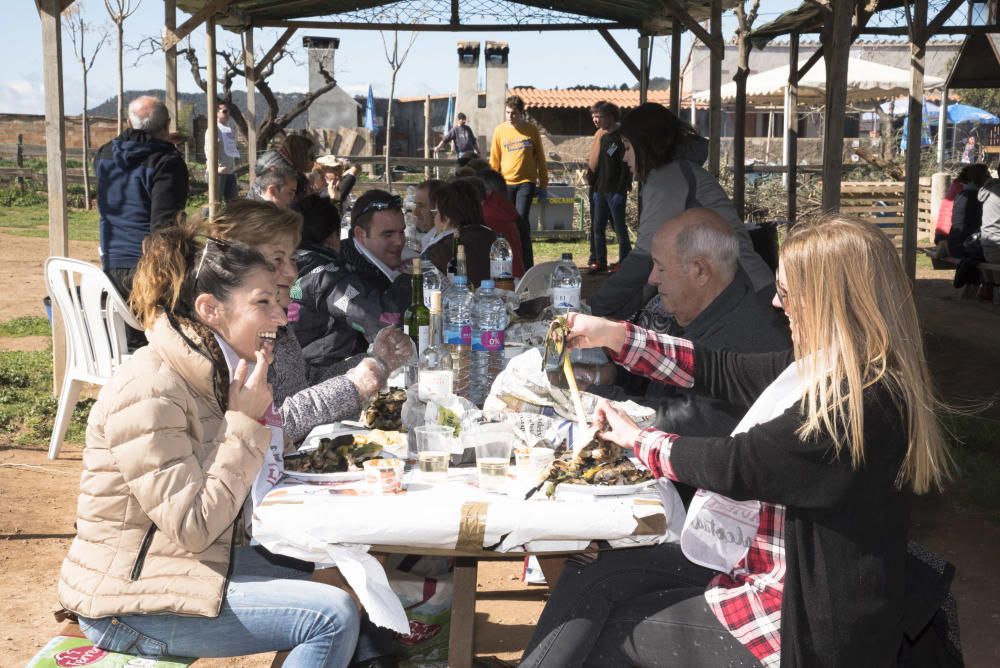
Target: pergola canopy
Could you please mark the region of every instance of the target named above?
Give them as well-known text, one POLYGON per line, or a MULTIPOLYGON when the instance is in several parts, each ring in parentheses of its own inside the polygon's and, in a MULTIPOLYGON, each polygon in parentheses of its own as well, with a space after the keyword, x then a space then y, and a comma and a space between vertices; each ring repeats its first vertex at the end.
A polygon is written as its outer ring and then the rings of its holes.
MULTIPOLYGON (((234 30, 241 30, 249 26, 277 26, 281 22, 311 18, 324 18, 342 23, 357 23, 357 29, 370 29, 371 25, 399 24, 402 29, 443 30, 459 31, 470 24, 481 30, 485 26, 494 26, 499 29, 521 26, 550 26, 554 29, 576 27, 582 23, 592 28, 633 29, 649 35, 671 34, 674 22, 668 15, 669 0, 398 0, 387 2, 380 0, 231 0, 178 0, 177 8, 194 15, 215 4, 218 24, 234 30)), ((697 22, 709 20, 712 0, 677 0, 677 4, 697 22)), ((722 0, 723 10, 736 6, 739 0, 722 0)))

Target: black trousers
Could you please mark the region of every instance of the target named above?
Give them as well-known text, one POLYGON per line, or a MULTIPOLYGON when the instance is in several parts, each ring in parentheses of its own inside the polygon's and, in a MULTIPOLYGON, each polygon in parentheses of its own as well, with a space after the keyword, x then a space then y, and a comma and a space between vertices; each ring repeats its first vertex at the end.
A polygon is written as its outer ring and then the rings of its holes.
POLYGON ((533 266, 533 248, 531 240, 529 217, 532 201, 536 188, 534 183, 527 182, 514 185, 507 184, 507 194, 509 201, 513 203, 519 214, 517 224, 522 246, 523 265, 526 270, 533 266))
POLYGON ((525 668, 540 666, 562 667, 577 666, 668 666, 680 668, 719 668, 760 665, 750 651, 732 636, 713 614, 704 598, 705 586, 716 573, 687 561, 676 543, 655 546, 602 552, 594 562, 586 563, 570 560, 563 571, 545 607, 519 666, 525 668))
MULTIPOLYGON (((134 268, 114 268, 105 270, 105 273, 109 278, 117 291, 127 303, 131 293, 136 269, 134 268)), ((149 344, 143 331, 135 329, 126 325, 126 342, 130 352, 149 344)))

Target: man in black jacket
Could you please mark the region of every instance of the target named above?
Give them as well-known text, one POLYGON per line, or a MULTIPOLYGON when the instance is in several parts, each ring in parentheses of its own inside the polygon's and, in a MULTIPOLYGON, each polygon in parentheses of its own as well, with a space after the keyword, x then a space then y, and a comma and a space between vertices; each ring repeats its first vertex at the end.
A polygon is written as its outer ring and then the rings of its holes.
POLYGON ((95 162, 98 196, 100 248, 103 268, 124 298, 129 296, 135 271, 146 236, 162 225, 173 223, 186 206, 189 184, 188 170, 182 156, 168 139, 170 118, 166 106, 154 97, 143 96, 132 101, 129 106, 130 128, 99 149, 95 162))
POLYGON ((380 329, 400 324, 403 313, 410 303, 411 276, 402 267, 401 253, 405 242, 405 228, 401 199, 384 191, 371 189, 353 204, 351 236, 341 244, 339 257, 300 276, 292 290, 293 307, 289 311, 290 323, 302 347, 305 359, 311 366, 325 366, 364 351, 380 329))

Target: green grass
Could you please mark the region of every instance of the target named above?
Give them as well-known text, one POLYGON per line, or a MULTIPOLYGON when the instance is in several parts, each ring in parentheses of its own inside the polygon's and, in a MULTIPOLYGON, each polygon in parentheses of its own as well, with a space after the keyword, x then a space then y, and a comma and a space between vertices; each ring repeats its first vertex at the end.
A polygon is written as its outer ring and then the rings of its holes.
MULTIPOLYGON (((25 352, 21 351, 0 352, 0 450, 13 447, 46 448, 51 435, 59 400, 52 394, 52 348, 42 351, 25 352)), ((66 437, 66 441, 83 442, 86 422, 93 400, 86 399, 77 403, 66 437)))
POLYGON ((46 317, 36 317, 24 316, 0 323, 0 337, 50 336, 51 332, 51 327, 46 317))
MULTIPOLYGON (((586 265, 590 250, 588 241, 560 241, 534 240, 533 245, 535 265, 545 261, 560 260, 562 253, 572 253, 575 263, 579 266, 586 265)), ((617 245, 609 247, 609 254, 617 258, 617 245)))
POLYGON ((951 450, 959 469, 957 477, 948 490, 949 494, 956 495, 961 506, 982 508, 994 522, 1000 523, 1000 447, 1000 421, 971 416, 953 415, 943 420, 951 443, 951 450))
MULTIPOLYGON (((33 205, 29 206, 6 208, 0 208, 0 232, 28 237, 48 238, 48 212, 47 205, 33 205)), ((89 211, 74 209, 70 209, 68 213, 69 239, 76 241, 98 241, 98 215, 96 210, 89 211)))

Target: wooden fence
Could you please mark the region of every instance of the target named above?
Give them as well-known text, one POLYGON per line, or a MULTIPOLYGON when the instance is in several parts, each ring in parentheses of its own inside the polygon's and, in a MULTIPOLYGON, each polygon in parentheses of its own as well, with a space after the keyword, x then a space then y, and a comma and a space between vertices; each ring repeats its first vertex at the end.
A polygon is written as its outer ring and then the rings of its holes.
MULTIPOLYGON (((898 246, 902 244, 904 201, 904 182, 846 182, 841 183, 841 201, 840 212, 871 220, 886 232, 898 246)), ((930 178, 921 178, 918 209, 918 242, 930 242, 933 238, 934 225, 930 213, 930 178)))

